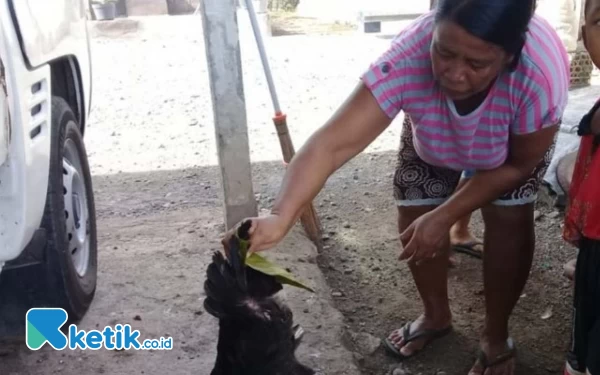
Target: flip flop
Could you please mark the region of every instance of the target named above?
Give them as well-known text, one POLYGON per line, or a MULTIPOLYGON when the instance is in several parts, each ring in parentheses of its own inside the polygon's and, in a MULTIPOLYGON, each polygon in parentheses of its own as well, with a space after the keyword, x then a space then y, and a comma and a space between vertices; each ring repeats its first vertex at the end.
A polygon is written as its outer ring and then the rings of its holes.
POLYGON ((478 361, 483 368, 483 374, 488 368, 494 367, 503 363, 516 357, 516 348, 514 342, 512 338, 508 338, 507 343, 508 349, 491 360, 487 356, 480 348, 478 356, 478 361))
POLYGON ((414 352, 410 355, 407 356, 401 353, 395 346, 387 336, 383 342, 387 351, 397 357, 401 360, 405 360, 414 356, 420 352, 433 341, 449 334, 452 330, 452 326, 439 330, 432 329, 420 330, 410 334, 410 329, 411 321, 402 328, 402 333, 404 341, 404 345, 421 338, 428 338, 422 349, 414 352))
POLYGON ((479 259, 482 259, 483 255, 483 251, 481 251, 475 250, 475 246, 479 245, 483 246, 483 242, 479 241, 473 241, 465 243, 452 245, 452 249, 457 252, 463 253, 469 255, 470 255, 479 259))

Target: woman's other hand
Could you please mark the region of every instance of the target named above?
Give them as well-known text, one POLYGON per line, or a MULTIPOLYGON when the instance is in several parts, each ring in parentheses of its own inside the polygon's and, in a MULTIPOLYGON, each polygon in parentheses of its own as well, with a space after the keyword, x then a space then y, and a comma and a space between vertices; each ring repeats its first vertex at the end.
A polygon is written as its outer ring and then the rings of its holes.
POLYGON ((452 223, 445 215, 438 210, 434 210, 423 215, 417 219, 401 234, 400 238, 403 248, 399 257, 400 261, 407 260, 411 263, 418 263, 439 256, 445 255, 449 250, 449 234, 452 223))

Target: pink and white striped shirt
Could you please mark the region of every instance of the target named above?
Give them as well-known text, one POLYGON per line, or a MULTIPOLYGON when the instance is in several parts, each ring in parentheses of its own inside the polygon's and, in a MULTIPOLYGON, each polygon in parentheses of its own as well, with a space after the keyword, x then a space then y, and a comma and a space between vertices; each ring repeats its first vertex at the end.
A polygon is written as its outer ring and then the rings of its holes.
POLYGON ((395 118, 401 110, 410 115, 413 121, 414 146, 419 156, 429 164, 456 170, 494 169, 502 165, 507 158, 510 134, 528 134, 559 123, 567 103, 570 77, 570 67, 567 53, 560 39, 548 22, 536 15, 530 23, 525 46, 517 69, 513 72, 502 72, 484 102, 472 113, 462 116, 458 114, 452 101, 448 99, 440 89, 433 76, 430 49, 434 26, 434 13, 430 12, 416 20, 396 37, 391 46, 363 75, 362 80, 375 96, 380 106, 390 118, 395 118))

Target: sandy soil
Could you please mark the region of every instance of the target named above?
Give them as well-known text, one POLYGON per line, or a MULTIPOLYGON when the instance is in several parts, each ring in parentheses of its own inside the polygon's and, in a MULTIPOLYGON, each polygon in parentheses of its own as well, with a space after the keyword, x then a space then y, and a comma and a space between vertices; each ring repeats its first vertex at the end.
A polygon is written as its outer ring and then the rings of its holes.
MULTIPOLYGON (((201 285, 210 253, 219 248, 219 240, 224 228, 207 70, 199 16, 145 18, 142 22, 95 30, 94 46, 94 105, 87 141, 97 198, 100 244, 100 275, 97 299, 81 327, 86 328, 131 322, 146 336, 173 336, 178 347, 171 352, 29 352, 22 344, 4 345, 0 353, 0 374, 207 374, 214 356, 215 323, 201 308, 201 285)), ((332 177, 316 202, 326 235, 324 252, 319 256, 298 229, 271 255, 319 288, 316 296, 289 289, 286 295, 297 317, 307 331, 307 340, 300 353, 304 361, 327 374, 356 374, 358 365, 362 374, 386 374, 399 365, 372 341, 421 313, 416 291, 406 265, 395 261, 399 246, 391 185, 401 118, 372 145, 332 177)), ((315 36, 305 30, 267 41, 272 68, 293 138, 297 147, 333 113, 356 83, 358 76, 387 46, 390 39, 349 33, 315 36)), ((537 250, 531 278, 511 320, 511 330, 520 350, 519 374, 560 374, 569 333, 571 286, 561 275, 563 264, 575 253, 560 240, 560 219, 551 209, 540 207, 537 250), (547 319, 541 318, 548 310, 553 314, 547 319)), ((460 265, 451 272, 450 295, 457 331, 403 366, 407 374, 466 374, 473 361, 483 316, 481 261, 459 256, 460 265)), ((240 21, 254 185, 261 208, 268 208, 278 188, 283 171, 277 138, 271 120, 272 110, 255 46, 242 12, 240 21)), ((473 222, 476 233, 481 233, 481 219, 477 214, 473 222)))

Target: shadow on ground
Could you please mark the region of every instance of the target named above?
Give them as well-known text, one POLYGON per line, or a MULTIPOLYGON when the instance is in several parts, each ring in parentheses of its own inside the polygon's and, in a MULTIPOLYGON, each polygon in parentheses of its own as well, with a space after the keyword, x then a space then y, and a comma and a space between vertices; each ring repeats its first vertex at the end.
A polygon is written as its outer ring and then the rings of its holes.
MULTIPOLYGON (((52 351, 46 348, 34 353, 21 344, 3 344, 0 350, 0 373, 4 375, 91 374, 151 374, 167 372, 173 374, 207 373, 212 365, 216 334, 215 324, 201 307, 203 273, 211 253, 220 248, 220 239, 224 229, 219 175, 216 167, 142 173, 127 173, 94 177, 100 233, 100 278, 96 300, 80 327, 90 329, 129 322, 146 337, 173 336, 176 348, 169 352, 52 351)), ((406 265, 397 262, 396 210, 390 193, 395 153, 360 155, 332 177, 315 204, 323 224, 326 246, 321 256, 306 249, 295 255, 293 241, 299 241, 297 232, 273 256, 316 284, 321 275, 315 265, 321 266, 329 286, 323 284, 319 293, 322 304, 311 303, 309 297, 292 290, 287 296, 294 305, 294 312, 305 327, 308 339, 302 353, 307 362, 329 374, 349 374, 352 361, 338 345, 344 340, 355 351, 354 345, 341 337, 324 319, 329 317, 354 334, 361 332, 380 337, 421 313, 416 291, 406 265), (333 295, 335 305, 344 315, 338 317, 328 304, 333 295)), ((560 218, 541 206, 542 217, 538 223, 538 246, 531 278, 512 318, 511 331, 520 350, 519 374, 559 374, 569 337, 571 286, 561 275, 563 263, 575 253, 560 240, 560 218), (548 310, 552 315, 546 319, 541 318, 548 310)), ((466 374, 474 357, 483 315, 481 261, 460 256, 460 265, 450 273, 450 294, 456 330, 452 335, 435 343, 418 357, 405 364, 414 373, 433 374, 441 370, 449 374, 466 374)), ((269 207, 279 186, 283 170, 280 162, 253 164, 254 185, 261 207, 269 207)), ((371 358, 355 352, 353 358, 365 374, 387 374, 398 362, 384 355, 380 347, 371 358)), ((473 225, 477 234, 482 230, 480 216, 476 215, 473 225)))
MULTIPOLYGON (((136 374, 209 374, 216 354, 217 321, 205 312, 202 305, 205 271, 213 252, 221 249, 220 239, 224 231, 221 195, 217 166, 183 170, 158 171, 143 173, 124 173, 94 177, 99 235, 99 278, 96 296, 91 308, 77 328, 88 330, 128 323, 140 332, 140 339, 173 337, 174 348, 170 351, 142 351, 74 350, 56 351, 47 346, 38 351, 28 350, 23 339, 3 341, 0 345, 0 375, 95 374, 127 375, 136 374)), ((342 345, 342 316, 332 305, 325 279, 318 269, 316 249, 297 226, 279 247, 268 255, 316 290, 316 295, 294 288, 287 288, 281 295, 294 311, 296 320, 307 332, 298 355, 304 363, 325 374, 359 374, 351 355, 342 345)), ((282 169, 281 163, 260 163, 254 166, 257 189, 274 184, 282 169)), ((268 196, 263 192, 261 201, 268 202, 268 196)))

